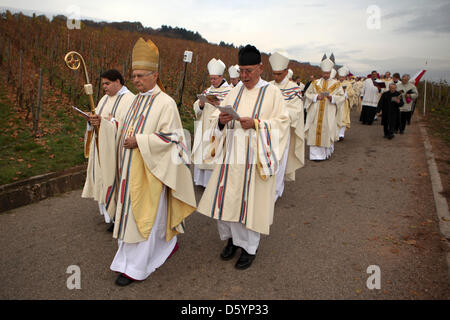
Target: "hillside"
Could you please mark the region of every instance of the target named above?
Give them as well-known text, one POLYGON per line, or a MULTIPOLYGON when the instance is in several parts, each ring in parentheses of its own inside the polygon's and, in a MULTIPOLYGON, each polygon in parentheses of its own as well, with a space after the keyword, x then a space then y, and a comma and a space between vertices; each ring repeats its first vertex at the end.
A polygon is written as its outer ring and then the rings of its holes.
MULTIPOLYGON (((140 22, 118 22, 111 23, 83 20, 81 24, 81 30, 69 30, 66 26, 66 22, 63 16, 57 16, 51 21, 44 16, 27 17, 21 14, 12 15, 7 12, 0 16, 0 54, 6 64, 3 71, 9 73, 8 85, 19 86, 12 74, 16 74, 20 67, 18 59, 22 50, 24 67, 38 75, 40 66, 44 69, 44 77, 49 80, 51 87, 58 80, 65 82, 64 87, 59 86, 60 92, 67 88, 67 82, 72 82, 69 88, 79 88, 82 84, 82 78, 66 68, 63 61, 65 53, 72 50, 80 52, 88 63, 88 70, 93 84, 96 88, 100 71, 115 67, 128 78, 131 61, 131 50, 138 37, 151 38, 159 48, 161 55, 161 79, 169 94, 177 100, 182 76, 183 64, 182 59, 184 50, 194 51, 193 63, 188 66, 184 99, 190 104, 197 93, 207 85, 207 75, 206 64, 213 57, 222 59, 227 66, 237 63, 237 49, 228 44, 216 45, 210 44, 197 33, 182 28, 163 26, 158 29, 144 28, 140 22), (9 56, 17 59, 8 60, 9 56), (183 37, 191 40, 180 39, 183 37)), ((317 74, 319 69, 308 64, 303 64, 293 61, 290 66, 303 80, 313 73, 317 74)), ((267 67, 263 78, 270 79, 268 63, 268 57, 264 55, 263 60, 267 67)), ((76 93, 74 98, 79 98, 76 93)))
MULTIPOLYGON (((82 149, 85 121, 71 112, 70 106, 75 105, 87 111, 88 102, 83 90, 84 79, 81 71, 73 71, 66 67, 63 58, 68 51, 76 51, 82 54, 87 64, 88 72, 94 88, 94 100, 98 101, 103 95, 99 87, 99 76, 101 72, 114 67, 122 72, 130 89, 136 92, 130 81, 131 52, 134 44, 139 37, 152 40, 159 47, 161 58, 161 79, 168 93, 178 103, 184 66, 182 61, 184 50, 193 51, 193 62, 187 66, 186 80, 180 113, 185 127, 192 132, 193 128, 192 105, 197 94, 209 86, 208 75, 206 65, 212 57, 220 58, 227 66, 237 63, 237 48, 229 44, 216 45, 210 44, 197 33, 178 28, 164 26, 158 30, 143 29, 139 33, 140 23, 98 23, 83 21, 79 30, 67 28, 65 19, 60 16, 50 20, 43 15, 30 17, 20 14, 5 12, 0 14, 0 116, 3 122, 9 124, 0 130, 0 144, 3 152, 0 156, 0 167, 5 168, 0 174, 0 184, 14 181, 45 172, 61 170, 84 162, 82 149), (40 112, 37 118, 36 106, 38 105, 40 72, 42 72, 42 86, 40 112), (179 37, 191 37, 197 41, 183 39, 179 37), (33 129, 33 119, 38 119, 35 124, 33 129)), ((291 61, 290 67, 304 80, 311 74, 318 74, 319 68, 291 61)), ((263 78, 270 80, 270 68, 266 67, 263 78)), ((264 55, 263 62, 268 66, 268 56, 264 55)))

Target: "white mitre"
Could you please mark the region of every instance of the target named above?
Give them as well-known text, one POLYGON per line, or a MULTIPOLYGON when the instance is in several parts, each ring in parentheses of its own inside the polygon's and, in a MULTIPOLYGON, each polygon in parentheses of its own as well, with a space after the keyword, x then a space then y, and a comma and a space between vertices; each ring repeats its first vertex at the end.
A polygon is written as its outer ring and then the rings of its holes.
POLYGON ((210 60, 207 66, 209 74, 210 75, 215 75, 222 76, 226 67, 224 63, 219 59, 218 60, 214 58, 210 60))
POLYGON ((345 66, 341 67, 338 71, 338 75, 342 77, 346 77, 348 75, 349 71, 350 70, 346 67, 345 66))
POLYGON ((326 57, 326 55, 324 55, 320 64, 320 67, 323 72, 331 72, 334 66, 334 62, 329 58, 326 57))
POLYGON ((235 66, 230 66, 228 70, 230 77, 231 78, 239 78, 240 74, 239 73, 239 66, 237 65, 233 65, 235 66))
POLYGON ((287 69, 289 62, 290 61, 287 52, 278 51, 273 53, 272 53, 270 57, 269 58, 269 62, 271 66, 273 71, 282 71, 287 69))

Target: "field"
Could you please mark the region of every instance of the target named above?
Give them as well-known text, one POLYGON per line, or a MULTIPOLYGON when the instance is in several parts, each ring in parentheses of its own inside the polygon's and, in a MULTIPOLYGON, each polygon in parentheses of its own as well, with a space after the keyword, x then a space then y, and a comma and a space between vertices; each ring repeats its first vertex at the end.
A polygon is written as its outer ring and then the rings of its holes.
MULTIPOLYGON (((450 92, 448 84, 444 81, 438 82, 427 82, 427 92, 425 104, 426 104, 425 119, 428 123, 428 127, 434 136, 442 140, 447 145, 450 147, 450 92)), ((417 112, 423 114, 425 82, 421 82, 418 86, 420 97, 417 102, 417 112)))

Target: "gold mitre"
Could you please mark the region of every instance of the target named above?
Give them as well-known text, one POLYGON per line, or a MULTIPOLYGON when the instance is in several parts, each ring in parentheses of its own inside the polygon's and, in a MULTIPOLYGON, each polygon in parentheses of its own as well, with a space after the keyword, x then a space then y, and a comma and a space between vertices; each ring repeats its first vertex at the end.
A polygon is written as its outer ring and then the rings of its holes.
MULTIPOLYGON (((153 72, 159 72, 159 51, 156 45, 150 40, 145 41, 143 38, 139 38, 134 47, 132 53, 132 70, 147 70, 153 72)), ((163 92, 165 92, 165 89, 158 74, 157 83, 158 85, 163 92)))
POLYGON ((139 38, 134 47, 132 53, 132 70, 146 70, 156 72, 158 72, 159 62, 159 51, 156 45, 150 40, 145 41, 143 38, 139 38))

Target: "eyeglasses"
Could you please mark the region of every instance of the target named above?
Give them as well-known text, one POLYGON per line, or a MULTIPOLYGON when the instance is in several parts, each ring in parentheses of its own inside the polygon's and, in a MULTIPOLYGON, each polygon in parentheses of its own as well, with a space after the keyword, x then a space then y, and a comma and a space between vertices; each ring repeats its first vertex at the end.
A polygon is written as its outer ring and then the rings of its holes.
POLYGON ((252 73, 257 69, 259 68, 247 69, 242 69, 242 67, 239 71, 240 74, 245 74, 243 73, 250 74, 252 73))
POLYGON ((148 72, 150 73, 143 74, 139 74, 131 75, 131 79, 135 79, 136 78, 140 79, 144 77, 149 76, 153 74, 153 72, 148 72))

